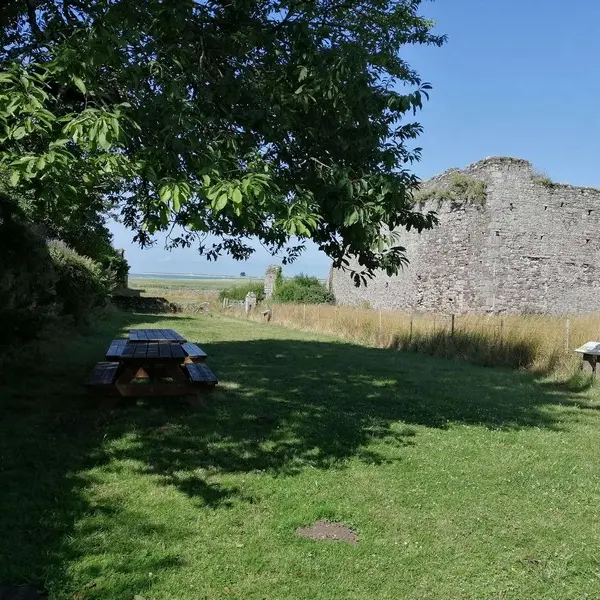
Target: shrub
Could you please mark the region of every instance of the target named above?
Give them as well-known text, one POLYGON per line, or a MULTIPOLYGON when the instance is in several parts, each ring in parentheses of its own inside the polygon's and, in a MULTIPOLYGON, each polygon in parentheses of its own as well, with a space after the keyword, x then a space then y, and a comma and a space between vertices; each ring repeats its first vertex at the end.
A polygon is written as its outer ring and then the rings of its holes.
POLYGON ((57 278, 56 283, 56 292, 62 308, 62 314, 72 316, 77 324, 86 322, 91 309, 104 304, 109 290, 109 281, 100 264, 87 257, 81 256, 61 241, 54 240, 48 243, 48 248, 57 278))
POLYGON ((226 298, 233 300, 244 300, 246 296, 249 292, 253 292, 256 296, 258 302, 264 300, 264 284, 261 282, 255 282, 242 285, 235 286, 222 290, 219 294, 220 301, 226 298))
POLYGON ((96 258, 106 273, 110 283, 111 290, 113 289, 127 287, 129 269, 129 265, 126 259, 121 255, 119 251, 111 247, 109 252, 96 258))
POLYGON ((275 301, 282 303, 309 304, 330 304, 334 303, 334 297, 316 277, 311 277, 303 275, 299 275, 289 280, 284 280, 278 284, 274 296, 275 301))
POLYGON ((56 312, 55 297, 55 277, 46 243, 34 230, 32 225, 18 205, 10 196, 0 190, 0 329, 2 336, 0 343, 8 343, 18 340, 22 341, 32 339, 44 321, 56 312))

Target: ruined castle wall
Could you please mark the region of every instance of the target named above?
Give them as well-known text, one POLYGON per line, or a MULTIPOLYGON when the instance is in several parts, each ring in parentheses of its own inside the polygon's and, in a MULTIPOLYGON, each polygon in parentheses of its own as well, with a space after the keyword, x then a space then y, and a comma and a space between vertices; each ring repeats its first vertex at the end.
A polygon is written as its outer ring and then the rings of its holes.
MULTIPOLYGON (((331 280, 332 289, 339 303, 355 305, 367 303, 374 308, 390 308, 437 312, 509 312, 582 313, 600 310, 600 190, 552 184, 537 177, 529 163, 520 159, 492 158, 481 161, 459 172, 487 183, 486 195, 484 204, 453 203, 445 200, 439 208, 435 201, 426 203, 424 210, 437 209, 440 225, 431 231, 402 233, 410 263, 399 276, 389 277, 380 272, 365 287, 355 288, 348 274, 334 269, 331 280)), ((423 190, 448 186, 455 171, 449 171, 424 184, 423 190)))

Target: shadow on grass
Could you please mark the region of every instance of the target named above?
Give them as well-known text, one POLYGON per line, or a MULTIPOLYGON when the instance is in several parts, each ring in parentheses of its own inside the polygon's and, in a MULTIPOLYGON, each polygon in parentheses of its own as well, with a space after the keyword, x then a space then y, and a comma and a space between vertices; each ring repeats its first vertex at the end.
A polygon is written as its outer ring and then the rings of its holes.
MULTIPOLYGON (((202 505, 216 509, 236 501, 254 502, 239 489, 214 480, 218 475, 264 471, 288 477, 308 466, 321 469, 342 468, 349 459, 375 464, 401 460, 406 446, 419 442, 418 426, 445 428, 455 423, 503 429, 534 427, 555 428, 547 405, 566 402, 566 391, 539 386, 531 376, 461 364, 414 354, 365 348, 349 344, 270 339, 202 344, 221 383, 204 410, 195 410, 175 400, 149 401, 104 413, 78 388, 111 339, 133 325, 158 321, 165 317, 116 313, 94 331, 54 346, 35 370, 25 365, 20 382, 6 386, 0 402, 4 417, 0 425, 0 582, 48 581, 53 591, 71 583, 66 572, 69 562, 86 555, 86 574, 93 579, 98 569, 111 569, 120 576, 109 578, 99 598, 124 597, 133 590, 142 596, 148 583, 140 574, 178 566, 166 547, 162 555, 135 552, 143 538, 157 533, 119 506, 90 506, 84 491, 91 483, 82 473, 99 464, 110 470, 113 459, 134 461, 138 468, 173 486, 202 505), (132 560, 96 540, 89 547, 65 543, 82 517, 97 514, 99 532, 104 521, 122 522, 124 545, 137 558, 132 560), (105 446, 128 435, 135 443, 113 445, 109 453, 105 446), (100 566, 93 566, 96 553, 105 557, 100 566)), ((80 592, 78 588, 60 592, 65 598, 80 592)), ((168 316, 173 325, 190 317, 168 316)))
POLYGON ((116 453, 119 459, 139 461, 148 472, 163 476, 165 482, 211 506, 227 503, 239 493, 235 490, 214 489, 200 477, 193 486, 190 477, 181 482, 180 472, 237 473, 264 471, 282 475, 292 475, 302 468, 342 468, 346 460, 356 459, 375 464, 401 460, 403 447, 418 442, 417 426, 445 428, 454 423, 500 429, 557 427, 547 406, 567 401, 565 391, 542 388, 532 376, 497 369, 491 370, 408 353, 371 349, 348 344, 311 342, 292 340, 260 340, 203 344, 221 384, 203 412, 177 412, 126 410, 123 416, 136 431, 137 443, 116 453))
MULTIPOLYGON (((50 597, 71 598, 77 590, 65 591, 60 584, 66 580, 65 572, 70 555, 67 542, 72 534, 77 520, 91 511, 109 510, 110 507, 91 507, 82 492, 90 482, 79 474, 106 460, 102 450, 102 443, 111 427, 123 431, 118 422, 119 416, 100 411, 86 394, 83 384, 95 362, 100 359, 113 337, 125 334, 129 327, 141 323, 150 324, 165 318, 149 315, 135 315, 115 312, 93 327, 82 331, 68 330, 50 332, 39 342, 21 347, 14 346, 7 349, 11 354, 0 373, 0 586, 30 582, 42 587, 49 586, 53 593, 50 597)), ((126 574, 126 579, 136 583, 141 594, 147 582, 147 573, 157 569, 156 557, 141 555, 136 564, 125 560, 114 566, 126 574)), ((112 590, 105 590, 105 597, 127 597, 116 580, 112 590)), ((129 531, 127 535, 144 536, 142 531, 129 531)), ((188 318, 169 316, 170 321, 188 318)), ((90 591, 80 597, 90 597, 90 591)), ((169 560, 168 555, 158 560, 169 560)))

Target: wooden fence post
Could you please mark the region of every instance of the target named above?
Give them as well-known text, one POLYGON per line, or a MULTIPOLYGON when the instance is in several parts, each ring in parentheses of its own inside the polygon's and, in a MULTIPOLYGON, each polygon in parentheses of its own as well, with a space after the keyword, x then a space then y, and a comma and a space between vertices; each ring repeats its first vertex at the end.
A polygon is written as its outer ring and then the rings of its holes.
POLYGON ((451 316, 451 336, 454 336, 455 330, 455 316, 453 313, 451 316))

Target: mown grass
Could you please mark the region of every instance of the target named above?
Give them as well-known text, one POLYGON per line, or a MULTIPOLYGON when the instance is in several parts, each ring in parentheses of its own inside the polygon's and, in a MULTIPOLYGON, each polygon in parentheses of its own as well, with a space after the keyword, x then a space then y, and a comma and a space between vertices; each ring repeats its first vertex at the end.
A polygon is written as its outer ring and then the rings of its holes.
POLYGON ((578 392, 525 373, 479 367, 415 354, 359 346, 324 336, 220 316, 156 316, 115 313, 84 335, 69 335, 44 346, 2 377, 0 436, 0 582, 38 581, 46 585, 52 599, 131 599, 137 594, 156 600, 214 598, 324 599, 343 598, 578 599, 598 596, 600 565, 597 549, 600 525, 594 510, 600 498, 596 456, 600 441, 600 415, 596 389, 583 385, 578 392), (149 401, 106 412, 84 393, 81 384, 111 338, 131 326, 172 327, 203 346, 221 383, 204 410, 193 409, 175 400, 149 401), (357 546, 312 541, 294 536, 295 528, 322 518, 344 521, 359 531, 357 546))

